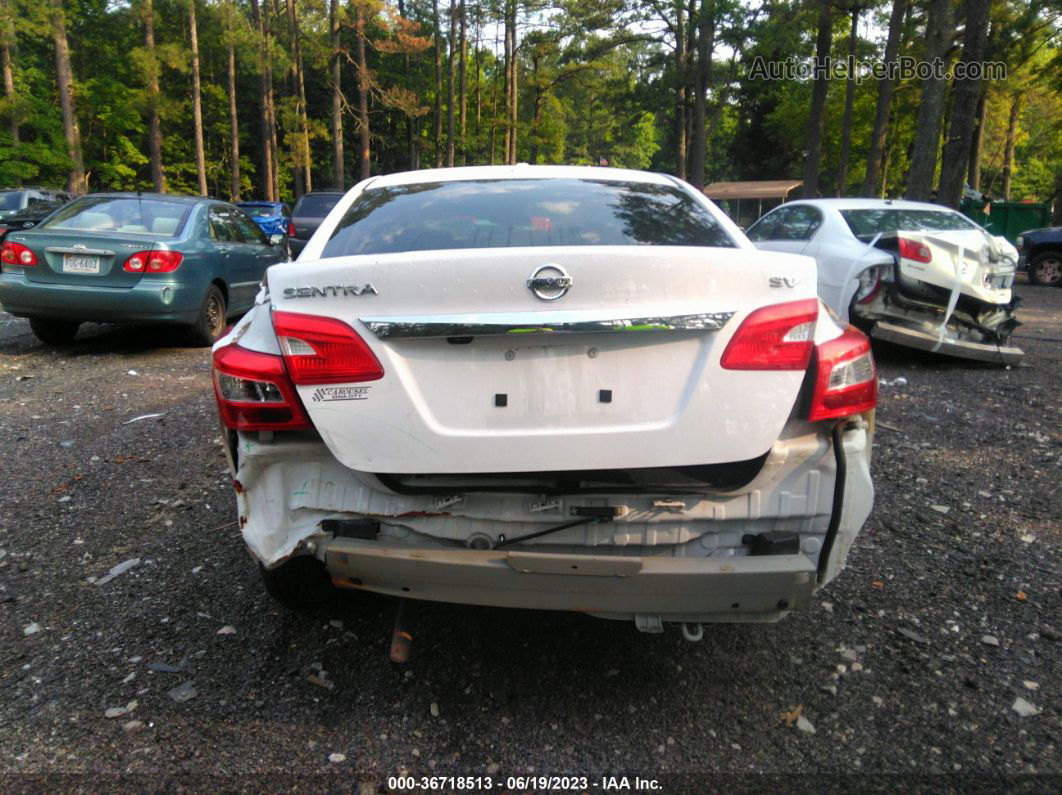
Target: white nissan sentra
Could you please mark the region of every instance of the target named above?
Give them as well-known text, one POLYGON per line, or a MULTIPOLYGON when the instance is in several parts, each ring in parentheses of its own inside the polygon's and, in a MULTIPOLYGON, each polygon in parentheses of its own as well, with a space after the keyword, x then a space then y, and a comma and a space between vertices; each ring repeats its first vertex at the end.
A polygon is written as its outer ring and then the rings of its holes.
POLYGON ((336 585, 420 600, 585 612, 599 617, 632 620, 643 631, 660 631, 665 623, 774 621, 802 603, 840 571, 873 502, 869 464, 877 381, 867 337, 831 314, 816 297, 815 261, 799 255, 758 251, 714 205, 689 185, 668 176, 606 168, 515 166, 418 171, 368 179, 345 194, 295 261, 271 267, 256 306, 213 348, 215 388, 235 480, 240 528, 270 593, 292 607, 312 604, 336 585))

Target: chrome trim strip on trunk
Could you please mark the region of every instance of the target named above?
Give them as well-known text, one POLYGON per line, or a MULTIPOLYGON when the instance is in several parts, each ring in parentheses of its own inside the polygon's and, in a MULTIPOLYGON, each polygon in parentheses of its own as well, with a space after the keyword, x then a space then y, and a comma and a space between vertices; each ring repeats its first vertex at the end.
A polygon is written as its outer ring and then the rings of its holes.
POLYGON ((545 333, 556 334, 626 332, 714 331, 722 328, 735 312, 715 312, 643 317, 587 317, 588 313, 579 311, 564 312, 535 312, 377 317, 359 318, 378 339, 471 337, 545 333))
POLYGON ((45 250, 48 253, 77 255, 98 256, 115 256, 114 250, 94 249, 77 249, 61 247, 46 247, 45 250))

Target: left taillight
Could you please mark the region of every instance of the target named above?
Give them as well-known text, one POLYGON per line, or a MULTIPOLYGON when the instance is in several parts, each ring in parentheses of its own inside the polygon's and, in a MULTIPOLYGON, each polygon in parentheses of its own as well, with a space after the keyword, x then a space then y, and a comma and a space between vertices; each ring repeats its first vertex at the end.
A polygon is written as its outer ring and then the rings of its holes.
POLYGON ((373 381, 384 377, 384 370, 374 353, 351 326, 337 319, 275 310, 272 314, 274 329, 293 383, 299 385, 311 385, 373 381))
POLYGON ((307 430, 312 427, 286 371, 283 358, 278 355, 248 350, 236 344, 218 348, 213 355, 213 382, 221 420, 224 426, 233 430, 245 431, 307 430))
POLYGON ((133 253, 126 260, 123 266, 125 271, 130 272, 166 273, 176 271, 183 261, 183 254, 177 251, 165 250, 145 250, 133 253))
POLYGON ((898 243, 900 257, 922 263, 928 263, 932 261, 932 253, 930 249, 926 244, 913 240, 903 238, 899 238, 898 243))
POLYGON ((0 259, 4 264, 21 266, 25 267, 30 266, 36 266, 38 263, 37 255, 28 247, 19 243, 9 241, 3 243, 0 249, 0 259))
POLYGON ((877 400, 877 375, 869 340, 865 335, 853 326, 848 326, 840 336, 815 347, 814 385, 808 413, 808 420, 817 421, 849 417, 875 408, 877 400))

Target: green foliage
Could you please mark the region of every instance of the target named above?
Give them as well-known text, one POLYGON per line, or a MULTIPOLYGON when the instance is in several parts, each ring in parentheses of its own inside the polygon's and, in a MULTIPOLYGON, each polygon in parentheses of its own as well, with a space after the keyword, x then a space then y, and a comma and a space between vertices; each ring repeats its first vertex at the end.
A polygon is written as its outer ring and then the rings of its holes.
MULTIPOLYGON (((680 9, 684 34, 689 35, 688 4, 670 0, 527 0, 519 4, 517 157, 531 162, 598 164, 677 171, 676 97, 697 66, 695 41, 686 40, 687 62, 675 61, 680 9)), ((163 130, 162 161, 170 191, 197 191, 191 94, 188 0, 154 0, 156 49, 146 50, 141 0, 64 0, 82 149, 91 190, 149 188, 146 74, 155 69, 162 89, 158 104, 163 130)), ((756 80, 749 73, 754 59, 808 64, 814 51, 818 5, 800 0, 718 0, 704 5, 713 35, 705 120, 705 173, 710 180, 799 177, 803 170, 812 84, 810 80, 756 80)), ((1057 0, 994 0, 989 56, 1012 67, 1007 81, 988 84, 982 171, 984 185, 999 187, 1011 96, 1018 90, 1026 98, 1017 129, 1011 188, 1014 197, 1047 198, 1062 179, 1062 87, 1057 0)), ((431 2, 404 0, 401 20, 397 0, 358 0, 366 11, 371 165, 374 174, 410 168, 410 138, 424 166, 434 161, 434 59, 431 2)), ((37 0, 0 0, 0 39, 9 43, 16 93, 0 98, 0 183, 64 184, 70 164, 57 99, 55 54, 48 3, 37 0), (12 140, 10 119, 18 119, 19 144, 12 140), (13 39, 6 35, 5 19, 13 21, 13 39)), ((197 0, 203 127, 209 190, 228 197, 233 159, 227 78, 228 46, 234 46, 241 191, 246 199, 260 193, 263 161, 258 67, 260 41, 247 0, 197 0)), ((358 138, 354 8, 349 0, 340 3, 340 51, 332 51, 328 0, 298 0, 297 11, 308 113, 309 159, 315 186, 332 185, 332 57, 340 58, 347 182, 358 172, 358 138)), ((506 120, 501 40, 503 2, 467 2, 466 125, 456 132, 457 163, 501 162, 506 120)), ((278 172, 283 196, 291 198, 293 168, 305 164, 301 146, 303 131, 292 74, 294 43, 284 2, 259 1, 271 29, 269 70, 276 99, 278 172)), ((897 83, 886 141, 885 188, 890 196, 903 193, 922 84, 909 78, 897 83)), ((846 193, 860 190, 879 84, 869 78, 856 85, 846 193)), ((843 79, 829 82, 820 183, 824 191, 835 190, 845 89, 843 79)), ((877 0, 863 11, 856 51, 861 62, 880 60, 891 1, 877 0)), ((908 16, 900 53, 917 58, 925 51, 926 4, 915 2, 908 16)), ((449 3, 439 2, 442 80, 440 98, 445 124, 449 43, 449 3)), ((836 5, 832 57, 846 54, 849 17, 836 5)))

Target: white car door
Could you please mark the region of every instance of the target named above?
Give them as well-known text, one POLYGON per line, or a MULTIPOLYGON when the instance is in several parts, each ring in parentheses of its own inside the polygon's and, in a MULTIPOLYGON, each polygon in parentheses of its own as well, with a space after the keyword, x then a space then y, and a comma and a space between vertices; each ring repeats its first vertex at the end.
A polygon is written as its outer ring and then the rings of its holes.
POLYGON ((754 224, 748 231, 747 235, 759 249, 806 255, 809 243, 822 222, 822 212, 813 206, 800 204, 791 204, 782 206, 769 213, 754 224))

